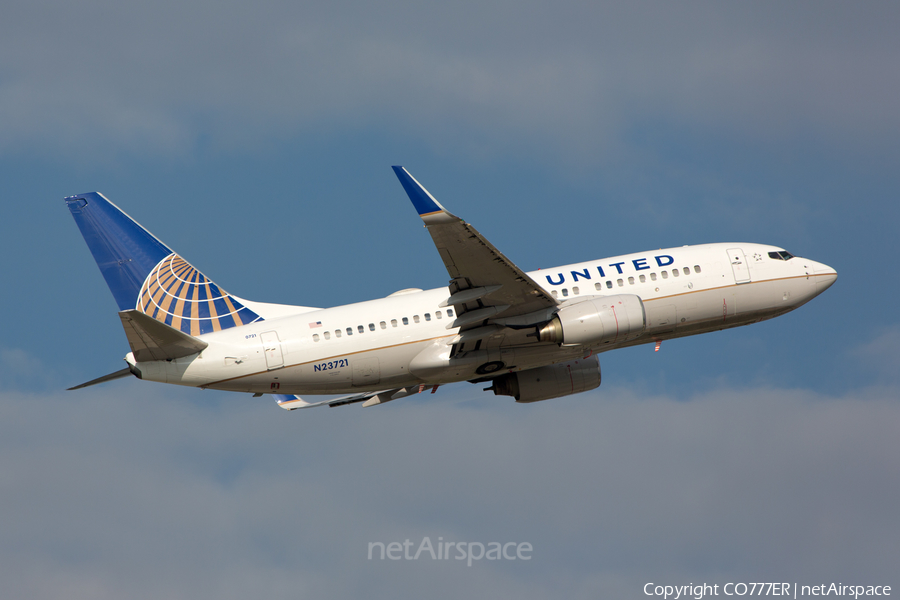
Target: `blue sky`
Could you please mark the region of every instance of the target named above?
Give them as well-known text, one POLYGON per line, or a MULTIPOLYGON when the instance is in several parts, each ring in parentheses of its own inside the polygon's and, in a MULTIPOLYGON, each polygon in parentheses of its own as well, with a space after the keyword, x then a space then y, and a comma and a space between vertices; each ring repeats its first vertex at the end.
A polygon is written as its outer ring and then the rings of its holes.
POLYGON ((900 166, 898 7, 888 2, 795 4, 459 2, 439 7, 414 3, 210 3, 194 0, 137 6, 103 2, 9 2, 0 21, 0 172, 4 185, 0 240, 7 259, 6 324, 0 343, 0 495, 3 514, 0 576, 19 597, 359 597, 494 595, 638 598, 643 584, 775 580, 896 585, 899 486, 900 358, 896 310, 900 166), (469 221, 525 270, 655 248, 718 241, 768 242, 835 267, 840 279, 825 294, 792 314, 759 325, 602 355, 602 388, 579 396, 522 407, 463 384, 382 407, 284 413, 266 399, 123 380, 77 393, 62 389, 120 368, 126 345, 111 297, 61 198, 99 190, 227 290, 251 299, 323 307, 380 297, 405 287, 439 287, 448 279, 430 240, 390 168, 402 163, 448 208, 469 221), (535 548, 532 561, 460 564, 368 561, 366 545, 426 537, 474 541, 529 541, 535 548))

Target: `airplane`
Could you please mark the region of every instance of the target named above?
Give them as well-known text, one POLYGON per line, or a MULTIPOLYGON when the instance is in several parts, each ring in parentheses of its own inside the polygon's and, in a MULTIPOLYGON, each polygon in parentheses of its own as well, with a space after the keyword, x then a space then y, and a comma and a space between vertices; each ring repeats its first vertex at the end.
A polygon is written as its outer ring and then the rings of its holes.
POLYGON ((789 313, 823 292, 836 281, 837 271, 824 264, 796 256, 779 247, 755 243, 715 243, 647 251, 525 273, 467 222, 449 212, 402 166, 392 168, 431 236, 449 276, 449 286, 431 290, 403 289, 383 298, 325 309, 251 301, 229 294, 96 191, 64 198, 118 305, 120 317, 130 348, 124 369, 69 389, 76 389, 132 375, 140 379, 199 388, 272 395, 280 408, 289 409, 356 404, 370 407, 457 382, 487 383, 486 390, 526 404, 596 389, 602 381, 598 353, 651 342, 657 350, 667 340, 751 324, 789 313), (306 399, 311 395, 329 395, 326 400, 306 399))

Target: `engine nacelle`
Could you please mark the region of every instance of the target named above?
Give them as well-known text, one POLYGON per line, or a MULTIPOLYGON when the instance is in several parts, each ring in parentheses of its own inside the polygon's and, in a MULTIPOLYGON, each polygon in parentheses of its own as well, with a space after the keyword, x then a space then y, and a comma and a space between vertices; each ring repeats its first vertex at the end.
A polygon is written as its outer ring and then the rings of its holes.
POLYGON ((549 323, 539 329, 539 341, 571 345, 579 345, 595 346, 604 344, 619 343, 638 337, 645 330, 646 318, 642 300, 637 295, 618 295, 592 298, 573 304, 564 305, 549 323))
POLYGON ((590 390, 599 387, 601 380, 599 361, 595 354, 585 359, 580 359, 503 375, 494 379, 492 389, 495 395, 513 396, 517 402, 526 403, 555 398, 590 390))

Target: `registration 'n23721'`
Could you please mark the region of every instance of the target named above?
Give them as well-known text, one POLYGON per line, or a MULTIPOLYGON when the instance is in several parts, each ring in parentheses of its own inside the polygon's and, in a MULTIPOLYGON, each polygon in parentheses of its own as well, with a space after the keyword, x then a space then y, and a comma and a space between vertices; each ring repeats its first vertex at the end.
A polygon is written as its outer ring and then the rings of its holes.
POLYGON ((326 371, 349 366, 349 359, 335 359, 337 360, 325 362, 314 365, 314 372, 322 371, 326 371))

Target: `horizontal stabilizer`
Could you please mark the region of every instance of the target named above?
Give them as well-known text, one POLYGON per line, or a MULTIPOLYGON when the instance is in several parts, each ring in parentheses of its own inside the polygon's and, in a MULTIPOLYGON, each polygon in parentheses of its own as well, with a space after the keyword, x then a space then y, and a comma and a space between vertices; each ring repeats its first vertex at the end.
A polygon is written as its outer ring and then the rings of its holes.
POLYGON ((79 385, 69 388, 68 391, 75 390, 110 381, 129 376, 132 372, 130 367, 127 367, 121 370, 101 377, 79 385))
POLYGON ((130 346, 137 362, 159 360, 176 359, 198 353, 207 347, 208 343, 193 337, 179 330, 169 326, 137 310, 131 310, 118 312, 130 346))

